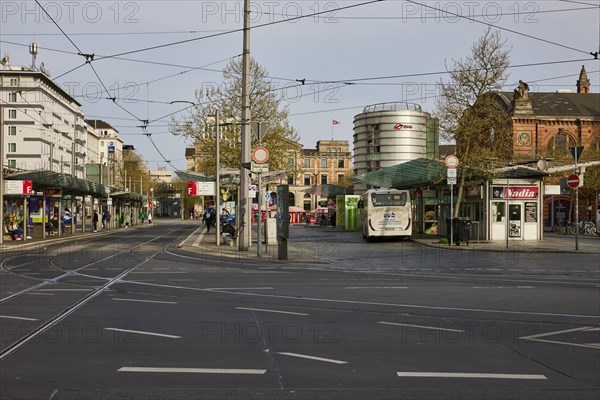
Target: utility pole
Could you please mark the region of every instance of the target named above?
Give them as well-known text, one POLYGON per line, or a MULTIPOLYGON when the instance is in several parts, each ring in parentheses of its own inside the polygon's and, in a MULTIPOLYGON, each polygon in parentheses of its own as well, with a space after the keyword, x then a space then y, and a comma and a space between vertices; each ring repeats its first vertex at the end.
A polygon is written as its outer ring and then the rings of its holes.
MULTIPOLYGON (((251 120, 250 105, 250 47, 250 0, 244 0, 243 45, 243 65, 242 88, 242 105, 241 148, 241 163, 250 163, 251 149, 250 120, 251 120)), ((251 207, 249 195, 250 172, 241 166, 240 169, 240 201, 241 223, 238 230, 239 234, 239 251, 248 251, 251 241, 251 207)))
POLYGON ((220 232, 221 228, 220 223, 220 126, 219 113, 218 108, 215 112, 216 132, 216 187, 215 200, 216 234, 216 244, 218 248, 220 245, 220 232))
POLYGON ((3 242, 4 222, 4 204, 3 200, 4 184, 4 130, 4 107, 0 105, 0 244, 4 243, 3 242))

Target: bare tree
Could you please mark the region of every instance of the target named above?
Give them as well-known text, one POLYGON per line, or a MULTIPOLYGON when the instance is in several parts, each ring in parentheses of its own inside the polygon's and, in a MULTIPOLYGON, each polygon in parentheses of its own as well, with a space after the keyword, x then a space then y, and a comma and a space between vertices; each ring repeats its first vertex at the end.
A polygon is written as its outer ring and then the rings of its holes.
MULTIPOLYGON (((472 169, 487 170, 494 161, 509 157, 512 151, 512 142, 510 118, 496 103, 494 97, 489 94, 507 79, 506 70, 509 65, 509 52, 499 32, 488 29, 471 47, 471 53, 466 59, 452 60, 452 65, 445 67, 451 77, 448 82, 440 82, 440 96, 437 101, 435 114, 439 118, 441 135, 444 139, 455 142, 461 170, 472 169)), ((453 216, 458 216, 466 174, 461 173, 458 185, 458 194, 453 216)))
MULTIPOLYGON (((207 174, 214 174, 216 170, 215 160, 216 148, 214 114, 219 109, 221 138, 220 145, 220 159, 222 168, 240 168, 241 141, 240 137, 241 123, 242 59, 234 59, 223 69, 223 83, 218 86, 209 87, 205 93, 195 90, 196 104, 189 115, 181 120, 173 119, 170 129, 173 134, 186 136, 194 141, 197 155, 199 155, 197 169, 207 174)), ((266 131, 261 144, 269 150, 269 170, 289 170, 288 155, 297 143, 299 138, 294 128, 289 125, 287 108, 282 106, 280 94, 272 83, 265 68, 259 65, 255 60, 251 58, 250 69, 250 98, 252 121, 265 122, 266 131)), ((258 146, 258 138, 253 134, 252 147, 258 146)))

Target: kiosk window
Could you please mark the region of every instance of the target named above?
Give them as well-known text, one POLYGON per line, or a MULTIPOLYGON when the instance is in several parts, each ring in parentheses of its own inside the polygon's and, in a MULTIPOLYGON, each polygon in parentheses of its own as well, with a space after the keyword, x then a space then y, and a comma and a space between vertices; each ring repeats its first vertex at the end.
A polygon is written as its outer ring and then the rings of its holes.
POLYGON ((537 203, 533 202, 526 202, 525 205, 525 222, 533 222, 533 223, 537 222, 537 203))
POLYGON ((492 208, 493 222, 503 222, 505 221, 506 211, 506 203, 504 202, 493 202, 492 204, 492 208))

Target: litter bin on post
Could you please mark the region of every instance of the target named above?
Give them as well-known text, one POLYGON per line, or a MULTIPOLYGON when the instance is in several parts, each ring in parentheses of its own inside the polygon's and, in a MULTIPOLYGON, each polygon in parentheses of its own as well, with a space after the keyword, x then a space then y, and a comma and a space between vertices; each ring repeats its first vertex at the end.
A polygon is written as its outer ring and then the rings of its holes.
POLYGON ((459 238, 454 240, 457 240, 457 246, 462 241, 466 242, 468 247, 471 236, 471 220, 467 217, 458 217, 456 226, 455 224, 456 229, 459 233, 459 238))
POLYGON ((452 219, 452 220, 450 218, 446 218, 446 226, 447 240, 449 245, 453 245, 452 244, 452 241, 456 244, 457 245, 461 244, 460 243, 460 233, 458 229, 458 219, 456 218, 452 219), (451 242, 451 222, 452 221, 452 240, 451 242))
MULTIPOLYGON (((466 242, 468 247, 471 236, 471 220, 467 217, 459 217, 453 219, 452 232, 452 238, 455 245, 460 246, 460 242, 466 242)), ((447 239, 450 246, 452 244, 450 238, 450 219, 448 218, 446 219, 447 227, 447 239)))

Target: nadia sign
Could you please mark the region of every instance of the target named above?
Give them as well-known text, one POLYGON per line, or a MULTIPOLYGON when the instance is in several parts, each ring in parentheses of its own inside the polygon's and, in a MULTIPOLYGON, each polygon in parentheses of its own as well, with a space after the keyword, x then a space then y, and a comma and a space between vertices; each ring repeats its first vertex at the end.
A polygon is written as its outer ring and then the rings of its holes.
POLYGON ((539 195, 539 188, 536 186, 492 186, 492 199, 537 199, 539 195))

